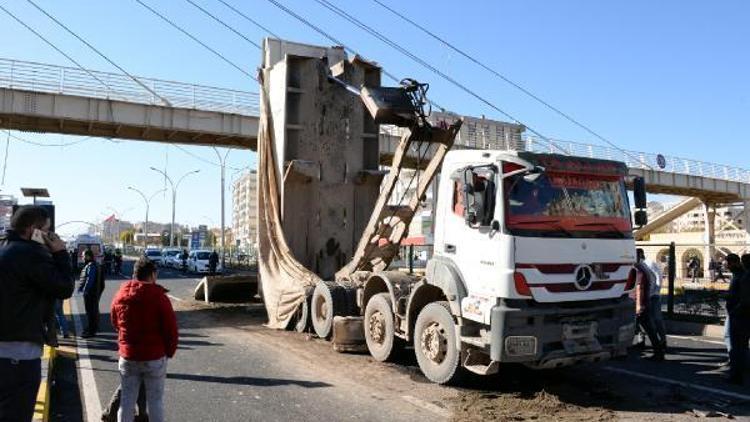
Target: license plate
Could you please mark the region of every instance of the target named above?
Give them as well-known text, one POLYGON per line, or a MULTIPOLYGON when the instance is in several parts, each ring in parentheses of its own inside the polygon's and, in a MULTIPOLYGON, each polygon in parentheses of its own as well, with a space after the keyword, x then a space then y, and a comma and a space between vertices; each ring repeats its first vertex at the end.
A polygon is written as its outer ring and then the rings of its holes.
POLYGON ((598 326, 597 322, 590 322, 586 323, 577 323, 563 324, 563 340, 574 340, 579 339, 594 338, 597 332, 598 326))

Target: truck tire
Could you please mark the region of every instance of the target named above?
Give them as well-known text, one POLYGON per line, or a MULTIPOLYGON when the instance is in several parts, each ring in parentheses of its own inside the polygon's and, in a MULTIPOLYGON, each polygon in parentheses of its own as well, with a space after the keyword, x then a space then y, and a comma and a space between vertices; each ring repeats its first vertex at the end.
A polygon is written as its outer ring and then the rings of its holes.
POLYGON ((382 362, 393 360, 393 359, 403 347, 403 342, 399 339, 395 337, 395 323, 391 298, 388 293, 380 293, 373 296, 368 302, 365 309, 364 318, 364 328, 365 340, 369 351, 373 358, 382 362))
POLYGON ((313 291, 311 303, 311 314, 312 324, 315 332, 320 338, 327 339, 331 337, 334 316, 346 316, 349 306, 345 288, 333 282, 328 282, 324 281, 318 283, 313 291))
POLYGON ((448 302, 442 302, 429 303, 421 310, 417 318, 414 330, 414 344, 415 354, 420 368, 423 373, 430 381, 440 384, 456 384, 463 375, 463 369, 460 365, 460 351, 457 346, 457 339, 456 326, 448 302))
POLYGON ((293 330, 299 333, 303 333, 307 331, 310 326, 310 305, 311 295, 306 295, 303 301, 301 302, 290 321, 288 328, 289 330, 293 330))

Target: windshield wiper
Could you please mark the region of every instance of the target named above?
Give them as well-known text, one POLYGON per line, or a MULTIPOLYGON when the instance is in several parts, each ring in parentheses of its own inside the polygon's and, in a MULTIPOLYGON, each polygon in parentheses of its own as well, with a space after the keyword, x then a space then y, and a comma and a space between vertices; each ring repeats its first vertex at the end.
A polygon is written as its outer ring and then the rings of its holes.
POLYGON ((622 233, 618 227, 612 223, 602 222, 594 222, 590 223, 586 223, 576 224, 575 227, 599 226, 607 226, 613 229, 614 230, 606 233, 612 233, 618 235, 619 238, 624 238, 627 236, 623 233, 622 233))
POLYGON ((547 224, 551 226, 556 228, 559 232, 563 233, 569 237, 573 237, 573 234, 562 226, 559 222, 559 220, 533 220, 529 221, 525 221, 514 223, 518 225, 527 224, 547 224))

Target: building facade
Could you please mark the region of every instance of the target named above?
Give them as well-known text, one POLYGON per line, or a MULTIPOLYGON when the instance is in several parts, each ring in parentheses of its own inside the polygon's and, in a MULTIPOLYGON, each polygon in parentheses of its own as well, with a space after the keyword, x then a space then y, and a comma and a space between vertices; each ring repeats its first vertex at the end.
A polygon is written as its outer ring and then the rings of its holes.
POLYGON ((0 233, 4 233, 8 229, 10 228, 10 220, 13 212, 13 208, 17 203, 17 198, 11 195, 0 195, 0 233))
POLYGON ((229 246, 234 246, 244 250, 255 249, 257 242, 257 220, 258 214, 257 205, 257 173, 254 169, 245 172, 233 182, 232 203, 233 216, 232 221, 232 229, 234 244, 229 246))

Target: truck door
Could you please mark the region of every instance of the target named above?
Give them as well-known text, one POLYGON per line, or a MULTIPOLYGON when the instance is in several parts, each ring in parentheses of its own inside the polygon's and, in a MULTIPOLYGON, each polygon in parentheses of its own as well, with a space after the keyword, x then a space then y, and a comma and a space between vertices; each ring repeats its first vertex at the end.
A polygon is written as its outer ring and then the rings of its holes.
POLYGON ((470 295, 497 296, 501 270, 500 224, 501 218, 499 214, 502 207, 496 206, 497 194, 497 168, 493 165, 485 165, 462 168, 451 175, 452 191, 447 192, 450 196, 450 209, 445 211, 442 237, 443 242, 440 253, 453 261, 461 271, 467 289, 470 295))

